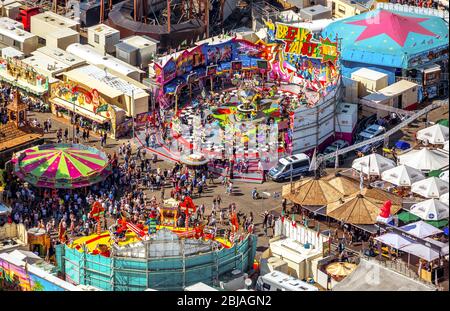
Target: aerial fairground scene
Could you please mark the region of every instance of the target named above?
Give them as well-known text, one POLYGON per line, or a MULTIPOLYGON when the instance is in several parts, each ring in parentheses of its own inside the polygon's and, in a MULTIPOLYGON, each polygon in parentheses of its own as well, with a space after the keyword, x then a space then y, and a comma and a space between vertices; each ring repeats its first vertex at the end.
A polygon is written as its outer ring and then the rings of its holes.
POLYGON ((235 292, 228 305, 270 305, 269 300, 255 300, 261 291, 449 291, 449 65, 449 1, 440 0, 0 0, 0 291, 159 291, 183 292, 178 305, 212 308, 217 301, 188 298, 191 291, 235 292))

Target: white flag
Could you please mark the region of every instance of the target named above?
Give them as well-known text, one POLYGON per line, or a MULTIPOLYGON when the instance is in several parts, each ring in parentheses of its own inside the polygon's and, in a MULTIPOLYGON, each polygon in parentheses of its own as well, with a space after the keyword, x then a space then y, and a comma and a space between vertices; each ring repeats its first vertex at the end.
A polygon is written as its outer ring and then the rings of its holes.
POLYGON ((317 170, 317 164, 316 153, 316 149, 315 147, 313 155, 311 159, 309 170, 309 171, 313 171, 317 170))

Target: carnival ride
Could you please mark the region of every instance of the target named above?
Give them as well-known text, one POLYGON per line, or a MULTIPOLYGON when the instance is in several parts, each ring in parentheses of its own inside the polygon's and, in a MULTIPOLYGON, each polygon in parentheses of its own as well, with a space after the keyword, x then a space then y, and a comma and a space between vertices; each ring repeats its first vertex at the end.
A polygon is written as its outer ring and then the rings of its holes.
MULTIPOLYGON (((190 220, 193 215, 196 211, 196 206, 190 197, 186 196, 183 201, 178 201, 174 199, 165 200, 164 204, 159 208, 160 212, 159 220, 154 209, 149 213, 147 221, 131 222, 131 216, 126 212, 122 211, 121 216, 107 231, 101 231, 101 225, 104 218, 104 209, 99 201, 92 203, 92 209, 88 216, 96 222, 97 228, 97 232, 88 236, 80 237, 66 244, 70 247, 80 251, 109 257, 112 245, 123 246, 139 242, 145 240, 151 240, 155 233, 160 230, 167 229, 174 233, 181 239, 201 239, 205 241, 211 240, 217 242, 220 247, 229 248, 233 246, 236 232, 238 231, 239 227, 236 215, 232 214, 230 218, 230 238, 216 236, 213 231, 209 230, 204 223, 197 223, 194 225, 190 220)), ((61 224, 59 237, 62 244, 68 241, 65 226, 61 224)))

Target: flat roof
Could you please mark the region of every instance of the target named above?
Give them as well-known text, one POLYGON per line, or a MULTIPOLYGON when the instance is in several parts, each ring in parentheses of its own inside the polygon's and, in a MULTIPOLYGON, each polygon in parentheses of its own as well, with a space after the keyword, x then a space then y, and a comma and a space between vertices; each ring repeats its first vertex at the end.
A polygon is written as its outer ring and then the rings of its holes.
POLYGON ((71 67, 70 66, 51 57, 43 53, 38 51, 33 51, 30 56, 21 61, 33 67, 36 71, 40 72, 45 75, 51 74, 51 75, 55 74, 59 74, 71 67))
POLYGON ((384 94, 376 92, 377 93, 372 93, 362 98, 363 99, 369 101, 371 101, 377 103, 381 103, 386 101, 392 97, 384 94))
POLYGON ((99 25, 92 26, 88 28, 87 29, 88 32, 95 32, 96 34, 100 34, 106 36, 117 33, 121 33, 116 29, 109 26, 105 24, 97 24, 99 25))
POLYGON ((44 47, 38 48, 36 51, 40 52, 49 56, 61 62, 71 66, 75 66, 85 64, 86 62, 85 60, 73 54, 58 48, 52 48, 45 46, 44 47))
POLYGON ((318 14, 327 12, 331 12, 331 8, 326 7, 322 5, 318 4, 319 5, 316 5, 301 9, 300 13, 301 12, 302 12, 310 14, 318 14))
POLYGON ((133 46, 125 42, 120 42, 115 45, 116 49, 118 49, 122 51, 128 52, 128 53, 139 50, 139 48, 135 46, 133 46))
POLYGON ((56 38, 62 38, 75 35, 79 35, 79 33, 71 28, 59 28, 61 29, 47 33, 47 36, 50 36, 56 38))
POLYGON ((121 40, 123 42, 134 47, 141 49, 145 48, 149 46, 156 45, 160 42, 147 36, 131 36, 121 40))
POLYGON ((23 29, 23 24, 7 17, 1 17, 0 20, 0 34, 4 35, 13 39, 20 42, 24 42, 27 39, 31 38, 36 37, 35 35, 31 33, 24 30, 23 29))
POLYGON ((45 11, 43 12, 35 15, 30 18, 43 21, 48 24, 54 26, 61 28, 73 27, 79 25, 80 25, 80 23, 74 20, 64 16, 55 13, 51 11, 45 11))
POLYGON ((351 76, 355 75, 356 76, 373 79, 374 80, 378 80, 382 78, 387 77, 387 74, 377 71, 366 68, 361 68, 351 73, 351 76))
POLYGON ((78 43, 74 43, 69 45, 65 50, 83 59, 87 62, 91 64, 98 65, 103 65, 110 69, 115 71, 121 74, 126 76, 134 72, 144 73, 138 68, 109 55, 104 55, 99 52, 93 47, 89 45, 85 45, 78 43))
POLYGON ((403 93, 405 91, 419 86, 417 84, 407 80, 401 80, 384 88, 378 91, 378 92, 388 96, 392 96, 403 93))
POLYGON ((63 74, 71 80, 73 80, 95 88, 101 93, 111 98, 115 98, 124 94, 128 96, 132 96, 132 91, 133 89, 135 98, 148 96, 147 92, 133 83, 134 80, 130 79, 126 80, 106 71, 94 65, 89 65, 74 69, 63 74))
POLYGON ((18 50, 13 47, 6 47, 2 49, 1 52, 2 57, 6 58, 7 57, 20 57, 24 56, 24 53, 18 50))

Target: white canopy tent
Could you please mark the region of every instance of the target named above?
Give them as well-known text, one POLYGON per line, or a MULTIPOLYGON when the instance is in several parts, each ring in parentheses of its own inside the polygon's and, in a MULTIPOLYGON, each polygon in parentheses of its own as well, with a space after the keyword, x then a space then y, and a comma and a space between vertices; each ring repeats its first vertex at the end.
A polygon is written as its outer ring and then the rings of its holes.
POLYGON ((417 134, 417 139, 424 142, 434 144, 443 144, 446 142, 445 141, 449 140, 449 128, 440 124, 434 124, 434 125, 418 131, 417 134))
POLYGON ((404 164, 417 169, 424 171, 438 170, 443 168, 449 165, 449 154, 443 151, 437 150, 431 150, 427 148, 423 148, 418 150, 412 150, 404 154, 398 156, 399 164, 404 164))
POLYGON ((449 217, 449 206, 435 199, 428 199, 430 200, 423 201, 415 204, 411 206, 410 213, 419 217, 424 220, 440 220, 449 217))
POLYGON ((399 249, 412 243, 412 241, 398 234, 389 232, 379 236, 374 239, 393 248, 398 249, 399 249))
POLYGON ((449 194, 448 192, 440 196, 439 201, 447 205, 448 207, 449 203, 449 194))
POLYGON ((400 249, 402 251, 418 257, 427 261, 430 262, 434 260, 439 258, 439 253, 431 248, 421 244, 417 243, 412 243, 400 249))
POLYGON ((445 193, 449 192, 449 183, 443 180, 436 177, 429 177, 429 178, 413 183, 411 187, 411 191, 426 198, 438 198, 445 193))
POLYGON ((447 140, 444 144, 442 149, 448 152, 449 150, 449 141, 447 140))
POLYGON ((449 182, 449 170, 447 170, 443 172, 439 175, 439 178, 447 182, 449 182))
POLYGON ((395 162, 376 153, 375 153, 359 158, 355 159, 352 164, 352 168, 358 171, 368 175, 375 175, 380 176, 382 172, 383 172, 396 166, 395 162))
POLYGON ((425 179, 424 174, 419 170, 406 165, 401 165, 396 167, 395 167, 382 172, 381 179, 388 182, 398 186, 402 186, 407 187, 418 181, 425 179))
POLYGON ((409 233, 410 234, 420 238, 423 238, 438 234, 443 232, 443 231, 421 220, 420 221, 414 222, 401 227, 399 228, 409 233))
POLYGON ((9 207, 0 202, 0 215, 6 215, 10 213, 12 209, 9 207))

